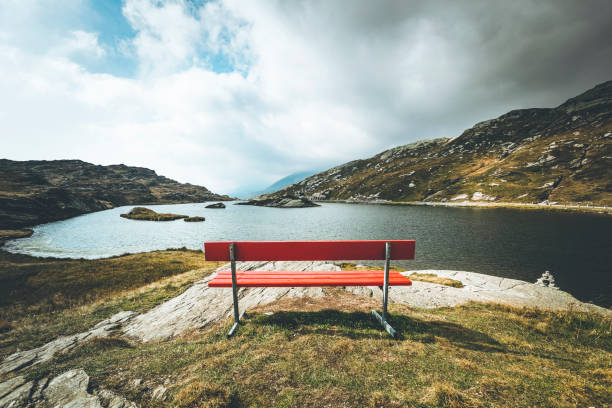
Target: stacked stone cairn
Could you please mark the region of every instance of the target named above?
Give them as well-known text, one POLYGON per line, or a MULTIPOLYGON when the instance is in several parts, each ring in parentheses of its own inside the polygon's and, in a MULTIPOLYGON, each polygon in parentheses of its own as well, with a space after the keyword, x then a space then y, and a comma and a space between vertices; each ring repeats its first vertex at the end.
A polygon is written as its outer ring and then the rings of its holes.
POLYGON ((536 284, 542 286, 551 288, 555 289, 559 289, 560 288, 555 285, 555 280, 553 275, 549 271, 545 271, 540 278, 539 277, 535 283, 536 284))

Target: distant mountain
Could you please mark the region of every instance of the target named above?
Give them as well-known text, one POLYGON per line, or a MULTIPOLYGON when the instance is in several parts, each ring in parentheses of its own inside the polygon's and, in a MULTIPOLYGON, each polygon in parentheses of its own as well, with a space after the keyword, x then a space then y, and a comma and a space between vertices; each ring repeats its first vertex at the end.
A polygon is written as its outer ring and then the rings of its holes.
POLYGON ((130 167, 122 164, 106 166, 96 165, 77 160, 35 161, 16 161, 0 159, 0 229, 18 228, 67 218, 82 214, 111 208, 124 205, 201 202, 213 200, 231 200, 229 196, 214 194, 204 187, 188 184, 184 184, 156 174, 154 170, 138 167, 130 167))
POLYGON ((310 176, 316 173, 316 171, 304 171, 293 173, 277 181, 264 189, 260 191, 252 192, 244 194, 242 198, 248 199, 256 197, 261 195, 266 194, 272 193, 291 185, 301 181, 310 176))
POLYGON ((388 150, 367 159, 352 161, 317 174, 272 195, 304 196, 317 200, 353 200, 360 201, 377 200, 400 201, 493 201, 527 203, 551 202, 568 203, 589 203, 608 206, 612 205, 612 80, 601 84, 555 108, 514 110, 497 118, 479 123, 452 139, 425 140, 388 150))

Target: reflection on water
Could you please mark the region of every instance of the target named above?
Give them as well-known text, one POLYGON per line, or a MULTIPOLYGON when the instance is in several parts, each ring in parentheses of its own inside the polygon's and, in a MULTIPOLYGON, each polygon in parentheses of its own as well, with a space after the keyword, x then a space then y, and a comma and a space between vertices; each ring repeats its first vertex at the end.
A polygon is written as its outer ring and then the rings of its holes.
POLYGON ((147 206, 157 211, 206 216, 206 221, 201 223, 187 223, 181 220, 166 222, 133 221, 119 217, 120 213, 127 212, 131 207, 117 208, 35 227, 32 237, 7 243, 5 248, 11 251, 41 256, 96 258, 159 249, 183 247, 199 249, 206 240, 289 240, 356 239, 416 239, 416 260, 399 263, 410 269, 452 269, 472 271, 534 282, 546 270, 551 270, 561 288, 584 300, 607 306, 612 303, 612 238, 612 218, 604 216, 496 209, 445 208, 327 203, 318 208, 284 209, 233 205, 229 202, 226 209, 205 209, 205 204, 188 204, 147 206))

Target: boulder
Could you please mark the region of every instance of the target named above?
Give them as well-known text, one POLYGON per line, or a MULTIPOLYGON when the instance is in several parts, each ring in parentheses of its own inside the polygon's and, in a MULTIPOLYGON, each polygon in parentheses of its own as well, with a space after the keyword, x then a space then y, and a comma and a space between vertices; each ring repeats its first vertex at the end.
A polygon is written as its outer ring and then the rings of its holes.
POLYGON ((4 359, 0 364, 0 374, 5 374, 16 371, 51 360, 57 353, 69 351, 83 342, 96 338, 100 338, 107 337, 124 323, 133 317, 137 313, 129 311, 122 311, 100 322, 89 331, 66 336, 62 336, 44 345, 34 349, 13 353, 4 359))
POLYGON ((157 221, 170 221, 183 218, 188 218, 188 215, 183 215, 168 213, 158 213, 150 209, 142 207, 135 207, 128 213, 119 215, 124 218, 136 220, 157 221))
POLYGON ((249 205, 270 207, 279 208, 300 208, 315 207, 319 206, 319 205, 304 197, 286 196, 275 197, 265 196, 264 196, 244 202, 236 203, 239 205, 249 205))
POLYGON ((186 222, 201 222, 205 221, 205 217, 197 216, 192 216, 194 217, 190 217, 184 218, 185 223, 186 222))
POLYGON ((225 204, 220 202, 219 203, 211 204, 206 206, 205 208, 222 209, 226 208, 225 204))

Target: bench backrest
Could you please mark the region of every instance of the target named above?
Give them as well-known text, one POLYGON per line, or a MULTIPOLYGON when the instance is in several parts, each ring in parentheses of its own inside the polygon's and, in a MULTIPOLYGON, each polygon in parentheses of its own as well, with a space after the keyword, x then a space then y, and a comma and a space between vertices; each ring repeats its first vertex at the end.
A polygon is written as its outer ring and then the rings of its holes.
MULTIPOLYGON (((391 260, 405 260, 414 259, 415 253, 415 240, 339 240, 337 241, 243 241, 235 242, 235 261, 312 261, 335 260, 385 260, 385 245, 388 241, 391 245, 391 260)), ((230 261, 229 245, 233 242, 205 242, 204 247, 206 259, 212 261, 230 261)))

